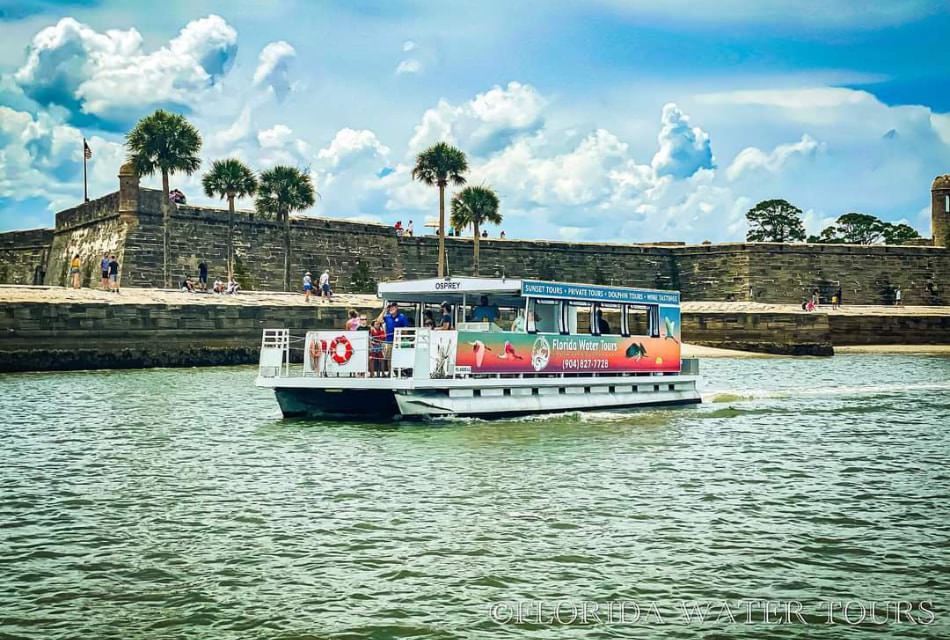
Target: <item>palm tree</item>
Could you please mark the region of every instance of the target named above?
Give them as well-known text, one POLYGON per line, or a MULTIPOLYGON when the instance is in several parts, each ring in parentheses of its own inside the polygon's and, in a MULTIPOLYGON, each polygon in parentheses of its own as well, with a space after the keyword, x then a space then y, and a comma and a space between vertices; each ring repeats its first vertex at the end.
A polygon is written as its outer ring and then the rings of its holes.
POLYGON ((214 161, 210 171, 204 175, 202 182, 205 194, 209 197, 227 198, 229 210, 228 217, 227 250, 227 274, 229 283, 233 278, 233 220, 235 208, 235 199, 253 196, 257 190, 257 180, 253 172, 242 162, 235 158, 214 161))
POLYGON ((162 174, 163 254, 163 275, 165 288, 171 286, 169 267, 169 231, 170 213, 169 190, 169 174, 180 172, 190 175, 197 171, 200 165, 199 153, 202 143, 198 130, 183 116, 159 109, 152 114, 141 119, 127 135, 126 144, 128 151, 128 159, 132 164, 138 176, 149 176, 158 171, 162 174))
POLYGON ((291 291, 291 275, 290 271, 291 257, 290 214, 314 206, 316 192, 309 174, 291 166, 277 165, 261 174, 258 186, 256 205, 257 211, 264 216, 273 217, 279 222, 283 223, 284 237, 284 291, 291 291))
POLYGON ((499 200, 496 194, 491 188, 484 186, 469 186, 454 195, 451 205, 452 206, 451 223, 454 228, 461 229, 472 225, 474 232, 474 262, 473 275, 479 275, 479 244, 480 240, 479 227, 484 223, 499 224, 503 221, 499 209, 499 200))
POLYGON ((443 142, 440 142, 421 152, 417 157, 416 164, 412 172, 412 178, 428 185, 437 185, 439 190, 438 269, 438 276, 443 278, 445 262, 445 206, 444 199, 446 186, 450 183, 457 185, 465 185, 465 179, 462 174, 468 170, 467 158, 462 151, 443 142))

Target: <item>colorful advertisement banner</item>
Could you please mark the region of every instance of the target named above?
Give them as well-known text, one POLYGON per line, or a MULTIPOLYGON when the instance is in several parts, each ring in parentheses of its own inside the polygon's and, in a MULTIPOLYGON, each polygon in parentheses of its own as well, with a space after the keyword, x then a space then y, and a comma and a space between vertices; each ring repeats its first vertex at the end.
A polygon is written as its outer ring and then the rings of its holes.
POLYGON ((508 332, 458 332, 455 367, 470 367, 472 373, 582 373, 637 372, 679 372, 681 366, 680 307, 659 307, 659 337, 633 336, 564 335, 545 333, 531 334, 508 332))
POLYGON ((471 373, 573 373, 645 372, 680 372, 680 346, 677 337, 609 336, 471 332, 459 332, 455 367, 471 367, 471 373))

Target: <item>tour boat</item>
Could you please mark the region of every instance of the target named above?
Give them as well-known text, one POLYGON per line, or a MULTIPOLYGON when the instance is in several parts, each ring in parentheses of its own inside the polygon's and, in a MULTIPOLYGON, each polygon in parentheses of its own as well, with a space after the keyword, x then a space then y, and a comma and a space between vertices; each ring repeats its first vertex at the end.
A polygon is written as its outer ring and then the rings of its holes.
POLYGON ((340 418, 365 418, 467 416, 484 417, 698 403, 698 360, 681 358, 680 292, 660 290, 502 278, 452 277, 380 283, 377 290, 386 314, 394 302, 405 321, 391 332, 391 342, 376 346, 368 331, 321 330, 293 336, 289 329, 264 329, 256 386, 273 389, 283 415, 340 418), (426 318, 433 318, 437 329, 427 325, 426 318))

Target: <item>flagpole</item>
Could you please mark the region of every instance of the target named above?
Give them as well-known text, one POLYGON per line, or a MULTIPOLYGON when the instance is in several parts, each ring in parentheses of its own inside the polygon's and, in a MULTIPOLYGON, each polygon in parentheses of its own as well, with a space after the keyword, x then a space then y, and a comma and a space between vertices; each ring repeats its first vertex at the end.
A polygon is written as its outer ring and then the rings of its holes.
POLYGON ((83 170, 84 192, 84 202, 89 202, 88 194, 87 171, 87 158, 88 160, 87 152, 88 146, 85 138, 83 138, 83 170))

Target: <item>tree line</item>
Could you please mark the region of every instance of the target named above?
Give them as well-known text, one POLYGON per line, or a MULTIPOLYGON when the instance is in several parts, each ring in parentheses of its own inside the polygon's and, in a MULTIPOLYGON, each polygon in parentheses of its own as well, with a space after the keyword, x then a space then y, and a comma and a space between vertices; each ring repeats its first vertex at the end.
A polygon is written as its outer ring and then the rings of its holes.
MULTIPOLYGON (((203 192, 209 196, 228 200, 227 249, 227 274, 230 281, 234 276, 234 258, 233 237, 235 199, 254 197, 255 210, 262 217, 275 220, 283 226, 284 290, 292 290, 290 215, 313 206, 318 195, 308 170, 286 165, 276 165, 257 174, 237 157, 214 160, 210 169, 202 178, 203 192)), ((194 175, 200 167, 201 134, 184 116, 159 109, 140 120, 126 136, 128 159, 138 176, 162 175, 163 278, 165 287, 172 287, 169 265, 169 226, 171 211, 169 177, 174 174, 194 175)), ((424 184, 437 187, 439 193, 438 274, 441 278, 445 273, 445 193, 448 186, 465 186, 468 163, 464 152, 445 143, 437 143, 418 154, 411 176, 424 184)), ((479 273, 479 229, 483 224, 501 224, 500 202, 497 194, 489 186, 466 186, 454 195, 451 202, 451 225, 457 229, 472 227, 474 235, 474 275, 479 273)))
POLYGON ((746 237, 747 241, 762 242, 798 242, 869 245, 882 243, 887 244, 902 244, 910 240, 920 238, 919 232, 907 224, 886 222, 872 215, 855 212, 846 213, 837 218, 835 222, 824 229, 817 235, 807 236, 802 219, 802 210, 785 200, 774 199, 760 202, 746 213, 749 228, 746 237))

